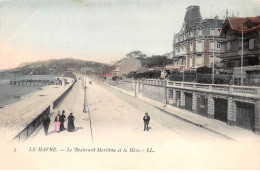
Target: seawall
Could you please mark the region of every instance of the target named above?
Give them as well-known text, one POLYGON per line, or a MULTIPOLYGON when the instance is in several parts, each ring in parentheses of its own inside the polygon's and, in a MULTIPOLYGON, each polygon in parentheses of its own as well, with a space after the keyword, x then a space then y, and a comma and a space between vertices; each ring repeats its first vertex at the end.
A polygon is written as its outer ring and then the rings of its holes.
POLYGON ((49 85, 42 88, 42 90, 23 96, 21 100, 12 104, 6 106, 0 110, 0 124, 1 134, 6 140, 19 139, 25 139, 40 125, 45 114, 49 115, 52 110, 59 105, 59 104, 66 96, 75 84, 76 80, 69 78, 69 84, 65 85, 49 85))

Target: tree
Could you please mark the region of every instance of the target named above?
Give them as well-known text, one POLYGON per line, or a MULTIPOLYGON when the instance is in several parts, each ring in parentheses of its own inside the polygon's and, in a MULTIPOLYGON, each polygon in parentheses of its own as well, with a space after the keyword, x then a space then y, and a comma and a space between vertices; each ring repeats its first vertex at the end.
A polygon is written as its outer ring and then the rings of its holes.
POLYGON ((212 69, 206 66, 201 67, 197 68, 197 73, 208 74, 212 73, 212 69))
POLYGON ((134 51, 133 51, 127 54, 126 55, 127 58, 131 58, 144 59, 148 56, 147 55, 142 53, 140 50, 136 50, 134 51))

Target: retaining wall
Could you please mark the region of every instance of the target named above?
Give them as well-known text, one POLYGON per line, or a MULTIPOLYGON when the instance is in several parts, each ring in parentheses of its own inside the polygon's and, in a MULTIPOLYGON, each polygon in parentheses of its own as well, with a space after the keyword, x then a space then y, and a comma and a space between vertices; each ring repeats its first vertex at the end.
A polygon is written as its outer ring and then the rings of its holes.
POLYGON ((76 79, 75 82, 59 97, 53 102, 53 104, 49 106, 39 115, 30 123, 18 134, 14 137, 14 139, 23 140, 27 139, 34 131, 35 130, 42 124, 43 117, 47 114, 48 116, 50 115, 51 107, 52 106, 53 106, 53 109, 57 107, 62 101, 71 90, 76 82, 78 81, 76 79))

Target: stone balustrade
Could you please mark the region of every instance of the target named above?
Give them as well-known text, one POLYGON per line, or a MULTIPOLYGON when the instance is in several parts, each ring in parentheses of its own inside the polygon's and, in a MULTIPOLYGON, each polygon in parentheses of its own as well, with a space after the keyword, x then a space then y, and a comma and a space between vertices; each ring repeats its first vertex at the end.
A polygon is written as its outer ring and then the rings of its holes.
POLYGON ((134 91, 138 94, 142 94, 142 96, 158 101, 164 104, 167 104, 191 111, 202 115, 212 119, 223 121, 230 125, 233 125, 252 130, 256 133, 260 133, 260 87, 242 86, 229 85, 209 84, 196 83, 155 79, 129 80, 124 79, 123 82, 124 86, 120 86, 130 91, 134 91))
POLYGON ((165 85, 168 87, 177 87, 188 88, 196 91, 197 90, 214 93, 215 92, 217 93, 230 94, 228 95, 233 94, 235 95, 240 94, 245 94, 246 96, 251 95, 255 98, 260 98, 260 87, 242 86, 229 85, 209 84, 193 83, 185 82, 181 82, 162 80, 157 80, 159 79, 154 80, 148 79, 150 80, 143 80, 141 81, 145 84, 161 85, 161 86, 165 85))

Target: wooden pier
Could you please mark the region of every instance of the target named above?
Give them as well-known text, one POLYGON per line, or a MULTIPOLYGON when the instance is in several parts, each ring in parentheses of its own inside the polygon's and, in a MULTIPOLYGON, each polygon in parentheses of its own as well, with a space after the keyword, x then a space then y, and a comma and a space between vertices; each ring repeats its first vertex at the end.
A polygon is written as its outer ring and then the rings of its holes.
POLYGON ((15 80, 10 80, 10 85, 16 85, 20 86, 18 85, 27 86, 40 86, 53 85, 57 85, 59 84, 55 81, 51 80, 35 80, 29 79, 19 80, 13 79, 15 80))

